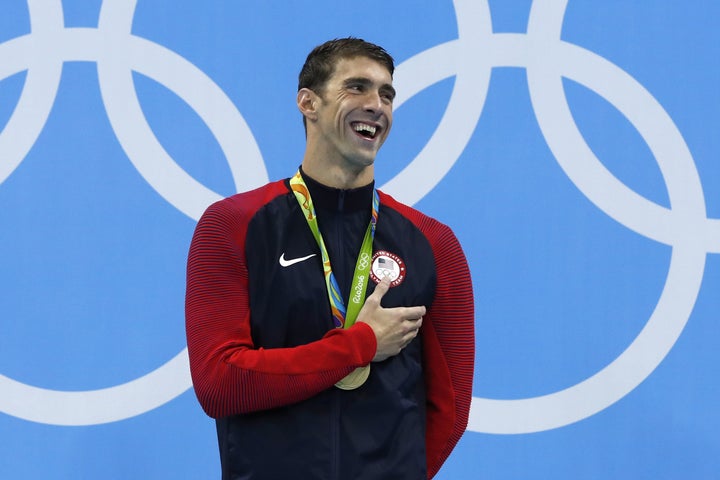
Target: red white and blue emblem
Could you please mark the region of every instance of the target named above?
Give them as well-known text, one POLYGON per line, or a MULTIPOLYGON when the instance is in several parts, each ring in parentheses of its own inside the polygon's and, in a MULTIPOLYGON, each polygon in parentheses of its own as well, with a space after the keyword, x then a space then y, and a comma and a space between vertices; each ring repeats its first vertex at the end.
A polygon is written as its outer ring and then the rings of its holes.
POLYGON ((406 275, 406 269, 404 261, 397 255, 383 250, 381 250, 374 253, 372 263, 370 275, 372 279, 375 283, 379 283, 383 277, 389 277, 391 281, 391 287, 395 287, 402 283, 406 275))

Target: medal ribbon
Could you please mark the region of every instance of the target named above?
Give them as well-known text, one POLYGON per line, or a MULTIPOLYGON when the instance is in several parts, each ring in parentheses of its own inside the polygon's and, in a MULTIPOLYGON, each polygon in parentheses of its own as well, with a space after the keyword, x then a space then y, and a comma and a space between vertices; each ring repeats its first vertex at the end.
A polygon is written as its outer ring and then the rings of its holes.
POLYGON ((353 325, 364 302, 372 259, 372 247, 378 215, 379 205, 379 197, 377 191, 373 188, 373 194, 371 218, 362 243, 355 267, 347 309, 343 300, 338 283, 333 273, 329 256, 322 236, 320 232, 314 207, 309 191, 299 171, 290 180, 290 186, 293 191, 315 239, 320 249, 326 285, 335 327, 341 327, 348 328, 353 325))

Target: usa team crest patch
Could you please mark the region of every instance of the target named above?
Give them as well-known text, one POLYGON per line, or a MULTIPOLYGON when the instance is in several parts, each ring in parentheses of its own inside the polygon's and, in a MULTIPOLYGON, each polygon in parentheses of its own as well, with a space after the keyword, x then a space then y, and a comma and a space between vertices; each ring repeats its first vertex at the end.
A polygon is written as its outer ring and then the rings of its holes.
POLYGON ((380 282, 382 278, 389 277, 391 281, 391 288, 400 285, 403 281, 406 275, 406 268, 403 260, 398 255, 382 250, 374 253, 372 263, 370 275, 372 280, 376 283, 380 282))

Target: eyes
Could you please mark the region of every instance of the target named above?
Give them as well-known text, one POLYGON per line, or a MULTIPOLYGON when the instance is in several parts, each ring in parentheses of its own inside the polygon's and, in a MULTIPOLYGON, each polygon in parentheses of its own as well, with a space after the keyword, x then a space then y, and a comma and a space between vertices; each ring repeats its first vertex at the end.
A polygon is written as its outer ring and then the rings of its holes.
POLYGON ((382 99, 391 105, 395 97, 395 92, 393 91, 382 91, 381 89, 380 95, 382 99))
MULTIPOLYGON (((346 82, 346 89, 353 94, 363 94, 369 92, 373 87, 370 81, 360 80, 350 81, 346 82)), ((395 91, 390 85, 384 85, 379 88, 378 93, 383 102, 388 105, 391 105, 395 97, 395 91)))

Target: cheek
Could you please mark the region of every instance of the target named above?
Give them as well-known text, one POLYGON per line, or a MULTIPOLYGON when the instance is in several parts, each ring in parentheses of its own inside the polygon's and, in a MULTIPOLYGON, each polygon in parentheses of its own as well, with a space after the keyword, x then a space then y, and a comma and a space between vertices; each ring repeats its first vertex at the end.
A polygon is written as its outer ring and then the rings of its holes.
POLYGON ((390 112, 387 116, 388 121, 387 123, 387 127, 385 132, 385 136, 386 138, 389 134, 392 128, 393 123, 393 119, 392 112, 390 112))

